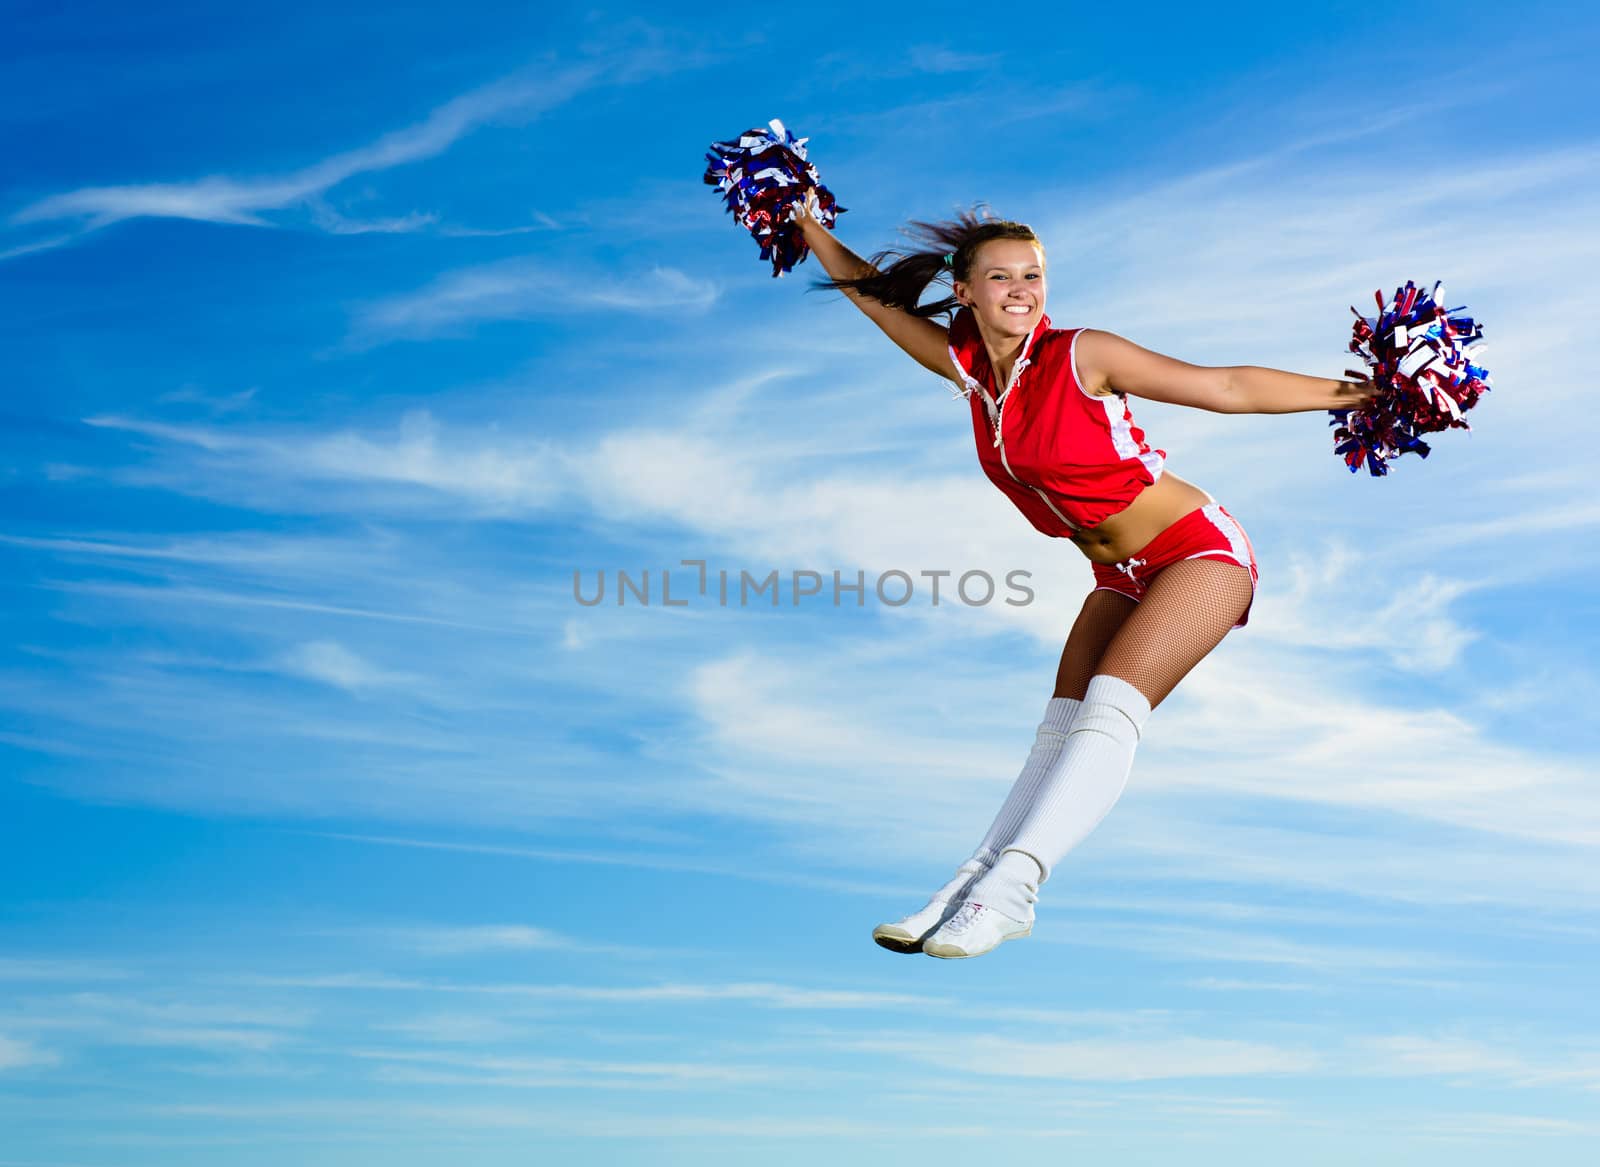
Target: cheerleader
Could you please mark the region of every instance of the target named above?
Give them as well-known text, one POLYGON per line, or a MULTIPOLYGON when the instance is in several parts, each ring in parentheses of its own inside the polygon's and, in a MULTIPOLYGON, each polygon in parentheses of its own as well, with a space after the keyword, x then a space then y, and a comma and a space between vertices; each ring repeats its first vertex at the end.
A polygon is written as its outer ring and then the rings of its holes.
POLYGON ((815 286, 843 291, 909 358, 945 378, 970 404, 978 457, 985 474, 1045 536, 1070 539, 1092 564, 1094 584, 1067 636, 1049 701, 1028 758, 982 842, 922 909, 872 932, 882 947, 944 958, 974 957, 1031 932, 1039 886, 1104 817, 1124 791, 1142 729, 1151 712, 1230 630, 1246 625, 1259 573, 1253 547, 1240 522, 1206 491, 1173 473, 1132 417, 1129 398, 1148 399, 1224 413, 1290 413, 1358 408, 1376 395, 1371 380, 1341 381, 1253 366, 1203 367, 1151 352, 1110 331, 1053 327, 1045 313, 1048 277, 1044 246, 1028 226, 969 211, 948 222, 909 224, 913 249, 884 251, 865 262, 825 229, 814 195, 790 212, 804 240, 831 278, 815 286), (931 283, 947 286, 951 294, 925 305, 919 302, 931 283))

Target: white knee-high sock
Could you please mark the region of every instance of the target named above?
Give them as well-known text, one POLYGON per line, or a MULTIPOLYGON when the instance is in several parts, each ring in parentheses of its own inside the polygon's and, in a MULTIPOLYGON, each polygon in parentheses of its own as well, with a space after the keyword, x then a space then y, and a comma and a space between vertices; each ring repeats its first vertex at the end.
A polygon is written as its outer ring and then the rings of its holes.
POLYGON ((1043 719, 1037 728, 1035 742, 1024 765, 984 838, 969 861, 985 869, 994 865, 1003 850, 1010 844, 1034 802, 1041 784, 1053 770, 1067 739, 1067 735, 1081 704, 1078 699, 1054 697, 1048 702, 1043 719))
POLYGON ((988 905, 1016 919, 1030 918, 1038 884, 1048 877, 1055 864, 1093 831, 1125 790, 1134 754, 1151 707, 1147 699, 1132 684, 1110 675, 1093 676, 1055 766, 1045 775, 1025 819, 991 871, 979 879, 966 899, 988 905))

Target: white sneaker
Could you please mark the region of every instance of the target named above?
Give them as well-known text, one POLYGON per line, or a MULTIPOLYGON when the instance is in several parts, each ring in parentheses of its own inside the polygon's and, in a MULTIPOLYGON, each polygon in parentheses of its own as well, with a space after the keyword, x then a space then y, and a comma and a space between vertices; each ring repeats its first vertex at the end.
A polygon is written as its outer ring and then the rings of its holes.
POLYGON ((962 904, 956 913, 923 941, 922 950, 927 955, 948 959, 973 957, 987 953, 1005 941, 1028 936, 1032 929, 1032 919, 1018 920, 976 902, 968 901, 962 904))
POLYGON ((924 907, 897 922, 878 925, 871 934, 876 943, 893 951, 904 953, 914 953, 921 950, 923 940, 954 914, 967 890, 987 869, 970 860, 960 867, 953 878, 933 895, 924 907))

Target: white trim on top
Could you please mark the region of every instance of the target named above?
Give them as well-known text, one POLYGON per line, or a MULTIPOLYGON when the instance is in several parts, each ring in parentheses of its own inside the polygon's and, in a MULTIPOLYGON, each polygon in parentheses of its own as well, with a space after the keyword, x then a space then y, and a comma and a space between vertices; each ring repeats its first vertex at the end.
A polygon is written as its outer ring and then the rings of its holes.
POLYGON ((1076 345, 1079 337, 1089 329, 1079 328, 1074 334, 1069 349, 1069 355, 1073 377, 1082 394, 1092 400, 1101 400, 1103 396, 1089 392, 1085 386, 1076 361, 1076 345))
POLYGON ((1102 397, 1089 396, 1099 402, 1105 413, 1108 428, 1114 449, 1120 459, 1138 458, 1141 454, 1140 445, 1132 436, 1131 412, 1124 400, 1113 394, 1102 397))

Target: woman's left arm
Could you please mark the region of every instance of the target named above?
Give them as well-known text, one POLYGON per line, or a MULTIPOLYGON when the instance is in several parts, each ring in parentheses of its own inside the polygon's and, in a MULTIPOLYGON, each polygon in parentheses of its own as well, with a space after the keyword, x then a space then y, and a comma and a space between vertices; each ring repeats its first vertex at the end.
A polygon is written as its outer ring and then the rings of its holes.
POLYGON ((1234 407, 1229 412, 1272 414, 1293 412, 1355 409, 1370 403, 1375 395, 1375 388, 1371 380, 1349 381, 1320 378, 1256 366, 1229 367, 1228 392, 1234 407))
POLYGON ((1346 381, 1314 377, 1256 366, 1209 367, 1192 365, 1143 348, 1114 333, 1096 329, 1082 329, 1077 339, 1075 355, 1084 390, 1095 395, 1118 391, 1153 400, 1225 413, 1282 413, 1356 408, 1371 401, 1376 392, 1370 380, 1346 381))

